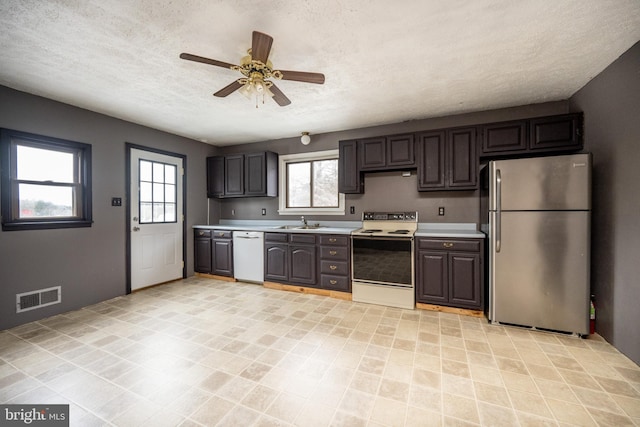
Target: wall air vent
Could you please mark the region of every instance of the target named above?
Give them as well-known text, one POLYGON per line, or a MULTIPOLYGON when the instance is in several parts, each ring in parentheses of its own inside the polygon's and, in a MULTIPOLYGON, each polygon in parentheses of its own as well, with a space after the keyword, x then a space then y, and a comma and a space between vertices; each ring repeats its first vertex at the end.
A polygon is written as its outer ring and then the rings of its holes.
POLYGON ((16 303, 17 313, 19 313, 59 303, 61 302, 61 286, 48 288, 22 293, 16 295, 16 303))

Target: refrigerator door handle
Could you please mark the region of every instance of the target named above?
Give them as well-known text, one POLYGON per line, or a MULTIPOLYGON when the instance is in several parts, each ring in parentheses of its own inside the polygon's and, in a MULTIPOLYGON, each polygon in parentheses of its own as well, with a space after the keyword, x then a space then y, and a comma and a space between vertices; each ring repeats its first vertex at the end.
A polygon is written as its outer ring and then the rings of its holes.
POLYGON ((496 239, 495 243, 496 247, 495 248, 496 252, 500 252, 501 246, 501 173, 500 169, 496 169, 496 213, 495 236, 496 239))

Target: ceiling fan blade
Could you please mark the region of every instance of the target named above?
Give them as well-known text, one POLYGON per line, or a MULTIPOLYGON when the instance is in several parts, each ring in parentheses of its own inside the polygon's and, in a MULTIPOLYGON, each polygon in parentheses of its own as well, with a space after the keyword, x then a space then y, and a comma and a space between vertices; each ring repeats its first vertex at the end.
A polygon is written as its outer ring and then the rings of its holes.
POLYGON ((319 73, 304 72, 284 70, 279 70, 282 75, 282 80, 287 80, 303 82, 319 84, 323 84, 325 80, 325 76, 323 74, 319 73))
POLYGON ((251 55, 253 60, 257 60, 262 62, 263 64, 267 63, 268 58, 272 45, 273 41, 272 37, 266 34, 257 31, 253 31, 252 36, 252 42, 251 55))
POLYGON ((273 98, 276 103, 281 106, 285 106, 291 104, 291 102, 278 87, 274 84, 272 84, 269 89, 273 94, 273 98))
POLYGON ((221 97, 225 97, 229 95, 235 91, 241 88, 243 85, 237 81, 235 81, 230 84, 222 89, 213 94, 215 95, 213 96, 221 97))
POLYGON ((207 58, 199 56, 186 53, 181 53, 179 58, 183 59, 203 63, 230 69, 232 67, 234 67, 234 64, 227 63, 225 62, 207 58))

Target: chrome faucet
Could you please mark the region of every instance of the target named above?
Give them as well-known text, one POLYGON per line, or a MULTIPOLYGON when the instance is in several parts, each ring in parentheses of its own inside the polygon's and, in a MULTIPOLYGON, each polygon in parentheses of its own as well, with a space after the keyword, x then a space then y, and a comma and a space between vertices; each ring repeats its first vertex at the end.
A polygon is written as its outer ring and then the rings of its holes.
POLYGON ((301 216, 301 221, 305 227, 306 225, 307 227, 307 222, 304 216, 301 216))

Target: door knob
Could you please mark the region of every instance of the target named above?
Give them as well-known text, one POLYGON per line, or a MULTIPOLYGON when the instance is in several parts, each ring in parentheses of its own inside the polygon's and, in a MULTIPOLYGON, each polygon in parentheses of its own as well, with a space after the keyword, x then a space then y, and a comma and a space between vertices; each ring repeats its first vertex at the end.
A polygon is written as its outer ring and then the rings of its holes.
POLYGON ((133 231, 136 232, 140 230, 140 228, 136 226, 137 227, 133 227, 133 231))

